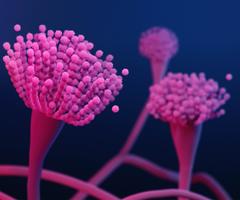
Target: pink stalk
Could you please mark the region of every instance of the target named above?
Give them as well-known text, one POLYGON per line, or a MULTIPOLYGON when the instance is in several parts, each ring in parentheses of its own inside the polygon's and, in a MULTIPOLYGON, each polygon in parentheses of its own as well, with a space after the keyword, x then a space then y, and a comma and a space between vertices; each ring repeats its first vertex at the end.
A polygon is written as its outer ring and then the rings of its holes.
MULTIPOLYGON (((149 60, 151 65, 152 79, 154 84, 156 84, 162 79, 166 72, 169 60, 175 55, 178 49, 178 41, 174 33, 169 30, 165 28, 157 27, 153 27, 155 28, 151 28, 144 32, 142 34, 139 41, 139 50, 141 54, 149 60)), ((127 139, 125 143, 116 157, 125 155, 129 153, 133 147, 138 137, 148 118, 149 113, 146 107, 147 101, 144 106, 127 139)), ((119 162, 114 162, 114 158, 107 162, 88 182, 96 184, 101 182, 114 171, 106 171, 105 168, 116 169, 116 165, 120 166, 123 163, 119 162)), ((85 199, 86 195, 80 192, 76 195, 70 200, 74 200, 85 199)))
POLYGON ((27 183, 28 199, 31 200, 36 200, 40 199, 40 186, 41 172, 44 160, 47 154, 47 153, 57 137, 64 125, 65 124, 61 121, 50 118, 43 114, 37 111, 32 110, 31 125, 30 148, 29 166, 28 185, 27 183))
MULTIPOLYGON (((178 173, 165 168, 158 165, 148 160, 143 158, 136 155, 129 155, 125 157, 124 162, 125 163, 143 170, 149 173, 154 176, 171 182, 175 182, 177 183, 179 179, 179 177, 178 173)), ((192 184, 196 184, 198 183, 202 184, 210 190, 216 197, 216 199, 223 200, 231 200, 230 196, 225 190, 214 178, 207 174, 202 172, 199 172, 192 175, 192 184)))
POLYGON ((171 31, 165 28, 159 27, 154 27, 149 29, 142 33, 142 34, 139 41, 139 49, 140 53, 150 61, 152 74, 153 82, 154 84, 158 83, 160 79, 164 76, 165 72, 166 72, 168 63, 173 56, 177 53, 178 49, 178 41, 176 35, 171 31))
POLYGON ((231 197, 220 184, 220 183, 215 180, 211 175, 210 175, 206 173, 201 172, 194 174, 192 179, 192 183, 200 183, 202 184, 215 194, 215 195, 218 200, 229 200, 233 199, 231 197))
MULTIPOLYGON (((130 152, 134 145, 146 122, 149 116, 149 114, 148 110, 146 106, 148 102, 147 100, 137 120, 134 125, 132 130, 129 135, 125 143, 121 149, 119 153, 125 155, 130 152)), ((165 74, 166 72, 167 66, 166 62, 158 61, 156 60, 151 62, 152 73, 152 77, 153 81, 155 84, 159 82, 165 74)))
POLYGON ((16 199, 2 192, 0 192, 0 199, 3 200, 16 200, 16 199))
MULTIPOLYGON (((145 57, 149 59, 151 66, 152 75, 152 79, 154 84, 158 83, 165 74, 169 60, 176 54, 178 47, 178 42, 176 36, 172 32, 167 29, 158 27, 154 27, 142 33, 139 43, 139 50, 141 54, 145 57)), ((127 139, 125 143, 116 157, 125 155, 129 153, 133 147, 147 120, 149 115, 146 107, 147 101, 144 106, 127 139)), ((102 167, 89 181, 91 183, 96 184, 103 181, 107 177, 113 172, 113 170, 107 171, 104 169, 106 168, 116 169, 116 165, 120 166, 121 162, 116 163, 112 161, 116 160, 113 158, 102 167)), ((80 192, 73 196, 72 200, 76 200, 83 199, 87 196, 80 192)))
MULTIPOLYGON (((176 124, 170 124, 171 132, 174 144, 176 150, 179 163, 179 189, 189 190, 192 177, 192 172, 196 154, 201 134, 202 125, 196 126, 183 126, 176 124)), ((180 198, 180 200, 185 200, 181 198, 180 198)))
MULTIPOLYGON (((168 64, 170 60, 176 53, 178 49, 178 41, 174 33, 169 30, 165 28, 158 27, 154 27, 147 30, 147 31, 143 32, 140 38, 139 45, 139 50, 142 55, 143 56, 149 59, 151 65, 152 79, 154 84, 157 84, 164 76, 167 70, 168 64)), ((147 105, 148 101, 147 101, 144 106, 137 120, 134 125, 132 130, 129 135, 124 145, 120 151, 120 154, 126 154, 130 152, 138 137, 149 115, 149 112, 146 105, 147 105)))
POLYGON ((156 199, 163 198, 178 197, 182 197, 193 200, 210 200, 210 199, 198 194, 191 192, 179 189, 163 189, 161 190, 154 190, 150 191, 142 192, 128 196, 128 197, 123 198, 123 200, 141 200, 156 199))
MULTIPOLYGON (((95 185, 99 185, 111 175, 115 170, 119 168, 122 163, 123 163, 124 155, 118 155, 114 157, 106 163, 98 170, 96 174, 93 175, 88 181, 88 183, 95 185)), ((86 198, 87 196, 87 194, 82 192, 83 191, 79 191, 69 200, 81 200, 86 198)))
POLYGON ((172 182, 178 182, 178 173, 171 171, 152 162, 146 159, 136 155, 127 155, 124 160, 124 164, 127 164, 143 170, 158 178, 172 182))
POLYGON ((120 165, 123 161, 124 157, 122 156, 117 156, 113 158, 108 162, 108 164, 103 166, 98 172, 98 173, 93 176, 89 181, 89 183, 96 185, 97 185, 105 180, 108 176, 108 174, 110 174, 114 172, 120 165))
POLYGON ((147 58, 151 60, 168 60, 174 56, 177 53, 179 44, 178 45, 178 40, 175 34, 170 30, 166 28, 162 27, 152 27, 142 33, 139 42, 139 50, 142 55, 147 58))
MULTIPOLYGON (((41 170, 46 154, 57 136, 64 122, 76 126, 83 126, 88 124, 110 104, 115 98, 123 86, 121 76, 117 75, 117 71, 112 64, 113 56, 109 55, 104 59, 102 58, 103 54, 102 50, 97 50, 95 54, 90 53, 94 46, 91 42, 87 41, 83 35, 78 35, 72 30, 59 31, 47 30, 45 25, 39 25, 39 32, 35 34, 28 33, 25 38, 19 34, 16 38, 16 42, 12 46, 6 41, 3 46, 8 53, 3 58, 12 82, 19 96, 24 102, 26 106, 32 109, 31 135, 30 154, 30 168, 28 184, 28 200, 35 200, 40 199, 39 183, 41 170)), ((14 29, 17 31, 21 30, 20 25, 16 25, 14 29)), ((123 74, 127 76, 128 70, 124 69, 123 74)))
MULTIPOLYGON (((225 113, 225 111, 219 108, 226 103, 230 96, 224 88, 219 88, 218 83, 211 79, 207 80, 204 73, 197 74, 193 73, 190 75, 179 73, 176 74, 170 73, 158 84, 154 84, 150 89, 150 98, 147 106, 150 112, 156 119, 160 119, 169 123, 173 140, 179 163, 179 188, 187 190, 190 188, 191 177, 192 175, 192 170, 201 133, 201 124, 207 120, 219 117, 225 113)), ((185 198, 179 198, 182 200, 185 198)))
MULTIPOLYGON (((69 187, 76 190, 80 190, 98 199, 115 200, 119 200, 119 198, 91 184, 87 183, 83 181, 70 176, 55 172, 48 170, 43 170, 42 174, 42 178, 49 181, 69 187)), ((28 168, 23 166, 3 165, 1 166, 0 167, 0 175, 3 176, 17 176, 24 177, 28 176, 29 172, 28 168)))
MULTIPOLYGON (((148 160, 143 158, 136 155, 129 155, 124 158, 124 164, 128 164, 143 170, 159 178, 172 182, 178 182, 178 173, 175 172, 162 167, 148 160)), ((66 186, 77 190, 82 191, 89 185, 89 188, 91 184, 84 182, 80 180, 61 173, 43 169, 42 174, 42 179, 66 186)), ((193 175, 192 179, 192 183, 195 184, 200 183, 207 187, 216 197, 216 199, 223 200, 231 200, 230 196, 218 182, 212 177, 205 173, 201 172, 193 175)), ((28 168, 22 166, 4 165, 0 166, 0 176, 27 176, 28 172, 28 168)), ((116 163, 119 158, 111 160, 116 163)), ((82 199, 82 196, 87 194, 82 193, 79 199, 82 199)), ((91 195, 95 194, 92 192, 88 193, 89 189, 86 192, 91 195)), ((98 193, 97 191, 95 197, 98 197, 98 193)), ((94 185, 101 184, 96 182, 94 185)), ((112 169, 107 168, 111 171, 112 169)), ((95 189, 91 191, 95 191, 95 189)))
MULTIPOLYGON (((95 185, 99 185, 105 180, 117 169, 118 169, 123 162, 124 157, 125 156, 120 154, 114 157, 101 167, 102 168, 98 170, 96 174, 90 178, 88 182, 91 184, 95 185)), ((87 196, 87 194, 82 192, 83 191, 79 191, 70 199, 73 200, 81 200, 86 198, 87 196)))
MULTIPOLYGON (((169 30, 165 28, 158 27, 154 27, 147 30, 147 31, 143 32, 140 38, 139 45, 139 50, 142 55, 143 56, 149 59, 151 67, 152 77, 153 83, 156 84, 163 78, 167 70, 168 64, 170 60, 176 53, 178 49, 178 41, 174 33, 169 30)), ((127 139, 126 142, 120 151, 120 154, 126 154, 130 152, 138 137, 149 115, 146 107, 147 101, 144 106, 127 139)))
POLYGON ((146 120, 147 121, 149 114, 149 113, 146 107, 146 103, 145 105, 133 127, 133 128, 130 133, 125 143, 121 149, 120 151, 120 155, 125 155, 130 152, 134 145, 145 124, 146 120))
POLYGON ((153 83, 155 84, 159 83, 159 81, 163 78, 166 73, 168 64, 166 60, 162 61, 163 60, 154 60, 154 59, 150 61, 152 70, 152 75, 153 83))

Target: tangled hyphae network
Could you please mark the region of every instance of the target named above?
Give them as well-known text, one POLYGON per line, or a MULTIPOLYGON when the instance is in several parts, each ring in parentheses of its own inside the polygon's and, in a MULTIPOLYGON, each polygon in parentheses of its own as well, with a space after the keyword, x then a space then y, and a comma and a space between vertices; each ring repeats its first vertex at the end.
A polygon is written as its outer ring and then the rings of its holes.
MULTIPOLYGON (((207 78, 204 73, 197 74, 169 73, 165 76, 169 62, 177 52, 179 46, 177 37, 172 31, 161 27, 154 27, 142 33, 139 42, 139 52, 148 59, 151 67, 153 84, 150 88, 150 94, 127 139, 120 151, 86 181, 56 172, 43 169, 44 161, 50 148, 61 131, 65 123, 77 126, 83 126, 88 124, 110 104, 116 98, 123 86, 123 76, 127 76, 129 72, 128 68, 123 68, 120 76, 113 65, 113 56, 109 54, 104 59, 102 49, 92 53, 94 45, 81 34, 77 34, 72 30, 47 30, 46 25, 40 25, 38 33, 29 33, 25 36, 17 35, 15 43, 4 42, 3 46, 7 53, 3 58, 4 62, 12 83, 20 97, 28 108, 32 109, 30 128, 29 166, 1 165, 0 170, 0 176, 27 176, 27 200, 40 200, 40 183, 42 179, 66 186, 76 190, 76 194, 69 199, 74 200, 84 199, 89 195, 102 200, 134 200, 176 197, 180 200, 190 199, 201 200, 211 199, 191 191, 191 184, 202 184, 208 187, 217 200, 231 200, 230 196, 215 178, 206 173, 192 172, 203 125, 209 120, 220 117, 226 113, 222 107, 228 100, 230 96, 225 88, 219 86, 215 80, 207 78), (140 156, 132 154, 131 151, 149 115, 169 123, 170 131, 178 158, 179 172, 164 168, 155 163, 140 156), (156 177, 178 183, 178 188, 144 191, 124 197, 119 197, 103 189, 99 185, 123 164, 130 165, 143 170, 156 177)), ((0 199, 6 200, 19 199, 0 191, 0 199)), ((112 112, 117 113, 120 109, 118 105, 112 105, 112 112)), ((17 23, 13 29, 19 33, 22 27, 17 23)), ((229 82, 234 77, 229 72, 225 77, 229 82)))

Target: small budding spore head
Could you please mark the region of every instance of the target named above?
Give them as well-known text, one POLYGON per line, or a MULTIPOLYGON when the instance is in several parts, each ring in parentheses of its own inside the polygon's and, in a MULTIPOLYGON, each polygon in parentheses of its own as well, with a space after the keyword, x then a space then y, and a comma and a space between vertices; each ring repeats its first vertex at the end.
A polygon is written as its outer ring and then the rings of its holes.
MULTIPOLYGON (((103 51, 98 50, 96 54, 91 54, 94 44, 84 39, 86 38, 82 35, 78 35, 72 30, 57 31, 47 30, 45 25, 39 25, 39 33, 27 33, 25 40, 23 36, 17 36, 16 41, 12 46, 8 43, 4 43, 4 47, 8 54, 2 58, 11 78, 11 80, 19 96, 24 102, 27 107, 45 114, 49 117, 77 126, 82 126, 88 124, 94 119, 96 115, 101 113, 109 103, 113 101, 123 86, 121 76, 117 75, 117 71, 112 65, 113 55, 108 55, 105 59, 101 58, 103 51)), ((118 107, 114 107, 114 111, 119 111, 118 107)), ((20 30, 18 25, 15 30, 20 30)))
POLYGON ((153 27, 155 28, 151 28, 144 32, 142 34, 139 41, 139 50, 142 55, 147 58, 151 60, 154 60, 167 61, 176 54, 176 53, 178 49, 178 40, 175 34, 171 31, 165 28, 159 27, 153 27))
POLYGON ((179 73, 175 74, 169 73, 161 82, 150 87, 150 98, 147 107, 149 111, 155 118, 160 119, 167 122, 172 123, 183 125, 198 125, 210 119, 218 117, 226 113, 223 109, 220 109, 221 106, 225 104, 230 97, 225 88, 219 88, 218 83, 211 79, 206 79, 204 73, 197 74, 193 73, 191 75, 179 73))

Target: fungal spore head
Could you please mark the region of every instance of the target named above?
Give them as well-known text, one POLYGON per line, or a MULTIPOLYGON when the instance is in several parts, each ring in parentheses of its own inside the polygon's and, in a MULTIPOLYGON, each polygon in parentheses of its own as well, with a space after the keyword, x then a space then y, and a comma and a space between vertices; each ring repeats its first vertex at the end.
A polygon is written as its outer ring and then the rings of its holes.
POLYGON ((153 27, 142 33, 142 34, 139 41, 139 50, 142 55, 152 61, 153 60, 159 60, 163 62, 166 62, 173 57, 176 53, 178 49, 178 40, 176 36, 173 32, 168 29, 160 27, 153 27))
POLYGON ((214 118, 219 117, 226 112, 220 107, 225 104, 230 97, 225 88, 220 88, 217 82, 212 79, 206 79, 205 74, 201 72, 198 76, 195 72, 190 75, 181 73, 174 74, 170 72, 166 77, 161 80, 159 84, 156 84, 150 87, 150 97, 148 102, 147 107, 150 113, 156 118, 170 123, 171 124, 179 124, 184 126, 193 125, 197 125, 201 124, 206 121, 214 118))
MULTIPOLYGON (((109 103, 113 101, 123 86, 122 81, 122 76, 117 74, 117 70, 112 65, 113 56, 108 54, 104 60, 102 50, 98 50, 95 54, 90 53, 94 46, 91 42, 87 41, 83 35, 77 35, 74 31, 70 30, 61 31, 47 30, 46 25, 39 25, 39 33, 27 33, 26 38, 20 35, 16 37, 16 42, 12 46, 8 43, 4 43, 4 47, 7 53, 3 60, 13 83, 20 97, 29 108, 36 110, 52 118, 77 126, 82 126, 91 122, 97 114, 101 113, 109 103)), ((21 29, 20 25, 16 25, 14 28, 17 32, 21 29)), ((124 70, 124 75, 127 75, 128 70, 124 70)))

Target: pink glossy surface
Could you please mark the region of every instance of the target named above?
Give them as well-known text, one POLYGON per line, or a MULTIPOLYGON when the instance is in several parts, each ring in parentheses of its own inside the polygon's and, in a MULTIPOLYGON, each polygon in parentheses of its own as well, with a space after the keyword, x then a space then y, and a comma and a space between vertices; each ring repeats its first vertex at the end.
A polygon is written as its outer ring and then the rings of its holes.
MULTIPOLYGON (((64 122, 77 126, 82 126, 91 122, 97 114, 101 113, 109 103, 115 99, 122 87, 122 77, 117 75, 117 71, 112 64, 113 56, 109 55, 103 60, 103 51, 99 50, 94 54, 90 53, 94 46, 91 42, 87 41, 83 35, 76 35, 74 31, 70 30, 60 31, 47 30, 45 25, 39 25, 39 33, 34 34, 28 32, 25 38, 20 35, 16 37, 16 41, 12 46, 7 41, 2 45, 7 52, 7 56, 2 57, 12 82, 19 96, 24 102, 26 106, 32 109, 31 124, 30 156, 29 161, 28 188, 28 200, 35 200, 40 199, 40 183, 41 171, 46 155, 60 132, 64 122)), ((20 25, 15 25, 14 30, 18 32, 21 28, 20 25)), ((113 106, 113 112, 118 112, 119 106, 113 106)))
POLYGON ((29 165, 29 170, 27 188, 28 200, 40 200, 40 182, 41 172, 44 162, 46 156, 52 145, 53 144, 60 133, 64 125, 63 121, 56 120, 45 115, 44 114, 34 110, 32 111, 31 120, 31 127, 30 142, 29 165))
POLYGON ((166 60, 170 59, 173 55, 175 55, 178 49, 178 42, 177 38, 173 32, 165 28, 159 27, 153 27, 142 33, 139 43, 139 50, 141 54, 151 60, 166 60))
MULTIPOLYGON (((200 140, 202 129, 202 125, 196 126, 195 125, 191 126, 192 125, 184 126, 180 125, 171 123, 170 126, 171 133, 176 152, 177 154, 179 166, 179 181, 178 183, 179 189, 190 190, 191 186, 192 173, 195 160, 199 142, 200 140)), ((183 198, 179 198, 179 200, 188 200, 184 198, 183 198)))
MULTIPOLYGON (((132 165, 138 168, 143 169, 156 176, 170 180, 176 180, 177 175, 171 174, 168 171, 141 158, 131 157, 130 152, 138 138, 139 135, 148 117, 150 103, 152 107, 158 108, 158 95, 153 94, 157 101, 151 101, 151 95, 149 100, 143 108, 136 121, 130 134, 122 148, 118 154, 107 162, 100 170, 89 179, 89 182, 98 185, 102 183, 106 178, 124 163, 132 165)), ((155 27, 144 32, 140 38, 139 49, 141 54, 149 59, 152 71, 153 84, 158 85, 160 80, 164 77, 169 60, 175 55, 178 49, 178 42, 176 37, 170 30, 163 28, 155 27)), ((201 125, 196 127, 193 121, 188 121, 189 126, 180 126, 183 124, 171 124, 171 131, 173 139, 175 143, 175 148, 177 152, 180 166, 179 188, 189 189, 192 176, 192 170, 197 149, 201 133, 201 125), (189 134, 184 135, 185 131, 189 134)), ((204 183, 214 192, 220 200, 232 199, 216 181, 211 181, 207 179, 204 183)), ((70 200, 81 200, 86 198, 86 194, 79 192, 70 200)), ((221 88, 221 94, 226 101, 230 96, 221 88)), ((217 115, 219 116, 225 112, 222 109, 217 115)), ((212 79, 210 82, 214 82, 212 79)), ((190 76, 194 76, 194 74, 190 76)))
POLYGON ((77 126, 82 126, 89 123, 100 113, 104 110, 107 105, 115 99, 122 87, 122 77, 117 75, 117 71, 113 66, 112 60, 114 56, 108 55, 106 59, 102 58, 103 53, 99 49, 96 54, 90 53, 94 45, 85 39, 83 35, 77 35, 74 31, 70 30, 60 31, 46 30, 46 25, 39 25, 39 33, 28 33, 25 38, 20 35, 16 37, 16 41, 12 46, 8 43, 4 43, 7 54, 3 59, 14 86, 20 97, 27 106, 57 120, 61 120, 67 123, 77 126))
MULTIPOLYGON (((29 177, 29 200, 40 198, 38 185, 40 180, 42 164, 47 153, 62 126, 59 120, 75 125, 83 125, 89 123, 95 115, 100 113, 108 103, 112 101, 122 87, 122 78, 116 75, 116 71, 112 65, 113 55, 108 55, 105 60, 101 59, 104 51, 98 50, 93 56, 90 52, 94 45, 86 40, 83 35, 77 35, 72 31, 46 30, 46 25, 40 25, 38 34, 27 33, 25 40, 22 36, 16 37, 17 41, 12 47, 8 42, 3 45, 8 55, 3 58, 16 90, 27 106, 33 109, 32 117, 29 177), (96 109, 101 108, 103 104, 103 109, 96 109)), ((159 83, 159 81, 164 74, 169 60, 178 50, 178 42, 174 34, 165 28, 154 28, 143 33, 140 42, 140 52, 150 60, 153 74, 154 85, 151 90, 150 100, 141 113, 126 143, 118 155, 112 159, 90 179, 89 184, 73 178, 53 172, 43 172, 43 178, 71 187, 83 192, 89 193, 96 197, 111 199, 120 199, 97 188, 91 184, 99 184, 123 163, 135 166, 161 178, 176 182, 179 178, 180 188, 188 189, 190 185, 192 169, 200 133, 197 125, 207 120, 224 114, 223 110, 217 111, 227 100, 229 96, 223 88, 219 89, 216 82, 212 80, 205 80, 203 73, 198 76, 194 74, 190 76, 186 75, 182 79, 180 74, 170 74, 159 83), (162 168, 145 159, 129 154, 148 116, 148 109, 157 118, 170 122, 171 131, 179 159, 180 169, 179 177, 177 173, 162 168), (193 111, 187 111, 190 106, 198 107, 193 111), (200 102, 197 96, 196 89, 200 91, 200 102), (181 112, 182 108, 186 110, 185 114, 181 112), (179 78, 183 83, 177 83, 179 78), (214 106, 211 111, 210 106, 214 106)), ((201 199, 208 199, 202 196, 182 190, 172 189, 168 190, 148 191, 126 197, 125 199, 136 199, 173 196, 201 199)), ((230 198, 214 179, 205 178, 200 175, 198 179, 209 187, 219 198, 225 200, 230 198)), ((0 167, 0 175, 8 175, 25 176, 29 173, 26 168, 12 166, 0 167)), ((87 196, 83 193, 79 193, 72 199, 82 199, 87 196)), ((112 112, 119 112, 119 106, 113 105, 112 112)), ((125 67, 122 71, 122 75, 128 75, 129 71, 125 67)), ((14 29, 18 31, 19 27, 14 29)))
POLYGON ((160 27, 154 27, 149 29, 142 33, 140 38, 139 41, 139 48, 140 54, 148 59, 150 63, 151 67, 153 83, 158 83, 159 81, 163 76, 166 73, 167 69, 168 63, 173 56, 177 53, 179 47, 178 40, 176 36, 173 32, 166 28, 160 27))
POLYGON ((225 88, 220 88, 217 82, 212 79, 206 79, 205 74, 201 72, 199 75, 192 73, 191 75, 179 73, 176 74, 170 73, 158 84, 153 85, 150 89, 150 97, 149 102, 147 106, 151 114, 157 119, 161 119, 170 123, 174 123, 183 125, 192 124, 198 125, 202 123, 207 120, 215 118, 225 114, 225 110, 219 108, 226 103, 226 102, 230 97, 225 88))
MULTIPOLYGON (((198 75, 194 73, 190 74, 177 73, 177 74, 170 73, 157 84, 153 85, 150 89, 150 98, 147 107, 149 111, 156 119, 160 119, 169 123, 172 137, 177 155, 179 164, 179 189, 189 190, 192 177, 192 173, 198 146, 200 140, 202 123, 213 118, 219 117, 225 113, 224 109, 220 109, 230 97, 225 88, 219 88, 218 83, 211 79, 206 79, 205 74, 201 73, 198 75)), ((180 197, 179 200, 186 200, 188 199, 180 197)))

